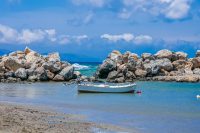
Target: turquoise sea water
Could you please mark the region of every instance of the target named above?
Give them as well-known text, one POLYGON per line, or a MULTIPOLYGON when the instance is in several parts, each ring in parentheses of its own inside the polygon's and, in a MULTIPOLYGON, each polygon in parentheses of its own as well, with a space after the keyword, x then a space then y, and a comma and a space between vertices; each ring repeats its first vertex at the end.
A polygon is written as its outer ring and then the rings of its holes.
POLYGON ((86 115, 88 120, 103 123, 109 123, 137 130, 143 133, 200 133, 200 98, 199 101, 196 97, 197 94, 200 94, 200 83, 186 83, 164 82, 137 82, 137 89, 142 91, 142 94, 83 94, 77 93, 76 85, 70 85, 66 86, 61 83, 44 83, 22 84, 0 84, 0 101, 15 102, 22 104, 44 105, 52 107, 60 111, 68 113, 77 114, 81 114, 86 115))

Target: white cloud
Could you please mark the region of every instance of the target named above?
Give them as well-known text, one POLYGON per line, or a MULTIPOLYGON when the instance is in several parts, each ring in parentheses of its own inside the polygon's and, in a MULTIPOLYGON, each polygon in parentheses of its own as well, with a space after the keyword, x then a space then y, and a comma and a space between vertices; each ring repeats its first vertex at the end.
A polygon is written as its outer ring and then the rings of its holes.
POLYGON ((123 33, 125 34, 115 35, 105 34, 101 35, 101 38, 104 39, 109 40, 107 41, 116 42, 121 41, 132 42, 136 44, 145 44, 150 43, 154 40, 153 39, 151 36, 145 35, 134 36, 133 34, 127 33, 123 33))
POLYGON ((0 43, 15 44, 29 44, 39 42, 50 42, 62 44, 66 44, 71 42, 75 42, 82 43, 80 42, 84 40, 89 38, 88 37, 87 35, 72 36, 66 35, 57 35, 55 29, 48 29, 44 30, 40 29, 22 29, 21 31, 17 31, 16 29, 11 28, 11 27, 0 24, 0 43))
POLYGON ((140 36, 136 36, 134 39, 134 43, 137 44, 148 44, 152 42, 153 40, 154 39, 150 36, 146 35, 138 35, 140 36))
POLYGON ((106 0, 72 0, 72 2, 76 5, 82 5, 82 4, 86 5, 90 5, 96 7, 103 7, 105 4, 106 0))
POLYGON ((134 36, 132 34, 128 33, 126 33, 119 35, 115 35, 105 34, 101 35, 101 38, 106 39, 110 41, 116 42, 122 40, 126 41, 127 42, 131 41, 132 39, 133 41, 134 36))
POLYGON ((162 15, 169 19, 177 20, 178 19, 182 19, 186 17, 189 13, 192 0, 123 0, 123 3, 126 9, 126 11, 122 10, 123 11, 119 13, 119 17, 122 18, 126 19, 130 17, 133 13, 138 11, 141 12, 152 14, 152 15, 157 16, 162 15))

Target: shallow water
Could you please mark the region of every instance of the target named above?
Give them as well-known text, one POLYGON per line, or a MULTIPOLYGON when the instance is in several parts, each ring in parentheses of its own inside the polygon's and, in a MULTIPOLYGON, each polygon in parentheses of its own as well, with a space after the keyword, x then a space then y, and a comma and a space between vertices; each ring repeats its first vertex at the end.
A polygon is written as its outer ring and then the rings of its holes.
POLYGON ((200 100, 196 99, 196 95, 200 93, 200 83, 192 83, 148 82, 137 82, 137 89, 142 91, 142 95, 136 94, 78 94, 77 92, 76 85, 65 86, 61 83, 44 83, 22 84, 0 84, 0 101, 4 101, 38 105, 45 105, 53 107, 61 111, 69 113, 78 114, 82 114, 86 115, 89 120, 97 122, 105 123, 109 123, 135 129, 141 132, 146 132, 153 133, 158 132, 167 133, 171 132, 176 133, 199 133, 200 129, 200 100))

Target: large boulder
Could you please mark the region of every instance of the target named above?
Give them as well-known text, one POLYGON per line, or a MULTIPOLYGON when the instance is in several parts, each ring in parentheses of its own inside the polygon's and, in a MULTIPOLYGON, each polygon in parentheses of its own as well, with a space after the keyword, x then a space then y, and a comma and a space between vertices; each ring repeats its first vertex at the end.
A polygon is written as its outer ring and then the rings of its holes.
POLYGON ((136 77, 134 73, 130 71, 128 71, 125 75, 126 82, 127 81, 133 81, 136 77))
POLYGON ((34 51, 29 52, 28 55, 27 53, 25 57, 27 62, 30 63, 32 63, 37 62, 41 60, 41 55, 34 51))
POLYGON ((176 59, 174 60, 186 60, 188 55, 187 53, 183 52, 182 52, 178 51, 180 52, 175 52, 175 57, 176 59))
POLYGON ((15 73, 15 77, 19 78, 23 80, 26 80, 27 78, 27 72, 25 68, 21 68, 17 69, 15 73))
POLYGON ((115 71, 111 71, 108 75, 107 80, 109 81, 110 80, 114 80, 118 77, 118 73, 120 72, 113 70, 115 71))
POLYGON ((72 66, 68 66, 63 69, 62 70, 59 74, 60 75, 64 77, 64 79, 68 81, 69 80, 73 78, 74 72, 74 67, 72 66))
POLYGON ((24 50, 25 55, 30 54, 28 53, 32 52, 34 51, 29 48, 27 46, 24 50))
POLYGON ((58 52, 56 52, 48 54, 48 60, 54 62, 59 62, 60 61, 60 57, 58 52))
POLYGON ((147 73, 147 71, 146 70, 138 69, 135 71, 135 75, 138 77, 139 77, 143 78, 146 77, 147 73))
POLYGON ((43 67, 39 67, 34 71, 34 75, 36 75, 38 80, 43 81, 47 81, 48 79, 47 74, 44 68, 43 67))
POLYGON ((173 62, 172 63, 175 71, 176 70, 184 69, 186 65, 188 62, 189 61, 181 60, 177 60, 173 62))
POLYGON ((191 60, 191 61, 193 64, 193 68, 200 68, 200 57, 196 57, 191 60))
POLYGON ((173 55, 173 54, 170 50, 164 49, 159 51, 154 55, 159 59, 166 58, 168 58, 170 61, 171 59, 173 55))
POLYGON ((49 70, 54 73, 55 73, 61 70, 61 64, 50 62, 45 62, 42 64, 42 68, 43 67, 47 70, 49 70))
POLYGON ((199 81, 199 77, 194 75, 186 75, 182 76, 177 76, 176 79, 177 82, 198 82, 199 81))
POLYGON ((108 57, 110 59, 117 62, 122 63, 121 60, 122 62, 122 55, 119 51, 115 50, 111 52, 108 57))
POLYGON ((8 56, 8 57, 3 58, 4 67, 15 72, 16 70, 23 67, 22 63, 21 65, 19 61, 19 60, 13 57, 8 56))
POLYGON ((58 74, 53 78, 53 81, 64 81, 65 80, 63 76, 58 74))
POLYGON ((128 63, 128 60, 129 56, 131 53, 132 52, 128 51, 124 53, 123 56, 123 63, 128 63))
POLYGON ((100 65, 97 71, 95 76, 103 79, 107 78, 107 77, 109 73, 110 72, 114 70, 116 70, 117 65, 116 62, 110 59, 108 59, 104 61, 103 64, 100 65))
POLYGON ((155 59, 153 55, 150 53, 143 53, 141 56, 143 60, 154 60, 155 59))
POLYGON ((200 68, 195 68, 193 71, 194 74, 199 75, 200 75, 200 68))

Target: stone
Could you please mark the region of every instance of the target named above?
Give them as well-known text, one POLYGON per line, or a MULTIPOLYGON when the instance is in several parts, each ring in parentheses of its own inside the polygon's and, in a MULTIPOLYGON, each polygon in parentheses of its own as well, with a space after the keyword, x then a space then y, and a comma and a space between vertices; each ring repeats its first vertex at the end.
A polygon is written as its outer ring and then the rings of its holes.
POLYGON ((44 68, 43 67, 39 67, 34 71, 34 75, 36 75, 38 80, 43 81, 47 81, 48 79, 47 74, 44 68))
POLYGON ((136 61, 140 58, 139 57, 137 54, 133 53, 131 53, 128 58, 130 61, 132 59, 136 61))
POLYGON ((187 75, 183 76, 177 76, 176 79, 177 82, 198 82, 199 80, 198 76, 190 75, 187 75))
POLYGON ((64 79, 68 81, 69 80, 73 78, 74 72, 74 67, 72 66, 68 66, 61 70, 61 72, 59 74, 64 77, 64 79))
POLYGON ((186 64, 187 64, 187 61, 183 60, 177 60, 173 62, 172 63, 172 64, 174 68, 174 70, 177 70, 184 69, 186 64))
POLYGON ((128 71, 125 76, 126 81, 134 81, 132 80, 136 78, 136 77, 134 73, 130 71, 128 71))
POLYGON ((47 72, 47 75, 48 79, 52 80, 54 77, 55 76, 54 73, 50 72, 49 70, 45 71, 47 72))
POLYGON ((74 77, 74 79, 79 78, 82 76, 80 72, 78 71, 74 71, 73 79, 74 77))
POLYGON ((191 61, 193 64, 193 69, 198 68, 200 67, 200 57, 196 57, 191 60, 191 61))
POLYGON ((154 60, 155 59, 151 53, 143 53, 141 56, 143 60, 148 60, 146 59, 150 60, 154 60))
POLYGON ((56 52, 48 54, 48 60, 52 62, 59 62, 60 61, 60 57, 58 52, 56 52))
POLYGON ((167 59, 171 60, 172 56, 173 53, 169 50, 165 49, 158 51, 155 55, 158 59, 169 58, 167 59))
POLYGON ((200 50, 197 50, 196 55, 196 57, 200 57, 200 50))
POLYGON ((142 77, 140 78, 146 77, 147 73, 147 71, 141 69, 137 69, 135 72, 136 77, 142 77))
POLYGON ((23 67, 23 65, 19 63, 19 60, 15 58, 11 57, 7 57, 3 59, 4 65, 4 67, 15 72, 16 70, 23 67))
POLYGON ((38 80, 38 77, 35 75, 30 76, 28 77, 28 81, 32 81, 33 82, 38 80))
POLYGON ((100 65, 95 75, 96 76, 103 79, 107 78, 107 77, 109 73, 110 72, 114 70, 116 70, 117 65, 116 62, 112 61, 114 60, 108 59, 104 61, 103 64, 100 65))
POLYGON ((123 63, 128 63, 128 58, 131 53, 132 52, 128 51, 124 53, 122 59, 123 57, 123 63))
POLYGON ((191 62, 187 62, 186 66, 185 64, 185 70, 184 68, 185 74, 187 74, 192 75, 193 73, 192 69, 193 65, 193 63, 191 62))
POLYGON ((28 53, 32 52, 34 51, 29 48, 27 46, 24 50, 25 55, 30 54, 28 53))
POLYGON ((200 68, 195 68, 193 71, 194 74, 199 75, 200 75, 200 68))
POLYGON ((19 78, 23 80, 26 80, 27 78, 27 72, 25 68, 21 68, 17 69, 15 73, 15 77, 19 78))
POLYGON ((26 54, 26 56, 25 57, 27 62, 29 63, 33 63, 41 60, 41 57, 37 52, 33 51, 29 52, 31 53, 26 54))
POLYGON ((58 74, 53 78, 53 81, 64 81, 65 80, 64 77, 58 74))
POLYGON ((180 52, 175 52, 176 58, 176 60, 186 60, 188 55, 187 53, 182 52, 178 51, 180 52))
POLYGON ((123 77, 118 77, 120 78, 117 78, 116 77, 115 82, 120 83, 121 83, 125 82, 125 78, 123 77))
POLYGON ((49 70, 53 73, 55 73, 61 70, 61 63, 60 65, 56 63, 50 62, 45 62, 42 64, 42 68, 43 67, 47 70, 49 70))
POLYGON ((7 71, 9 72, 4 73, 4 77, 7 78, 16 76, 15 75, 15 73, 11 71, 7 71))
POLYGON ((112 51, 108 57, 110 59, 117 62, 119 60, 123 61, 122 60, 122 55, 119 51, 115 50, 113 51, 112 51))
POLYGON ((118 72, 114 70, 115 71, 111 71, 108 75, 107 80, 112 80, 118 77, 118 72))

